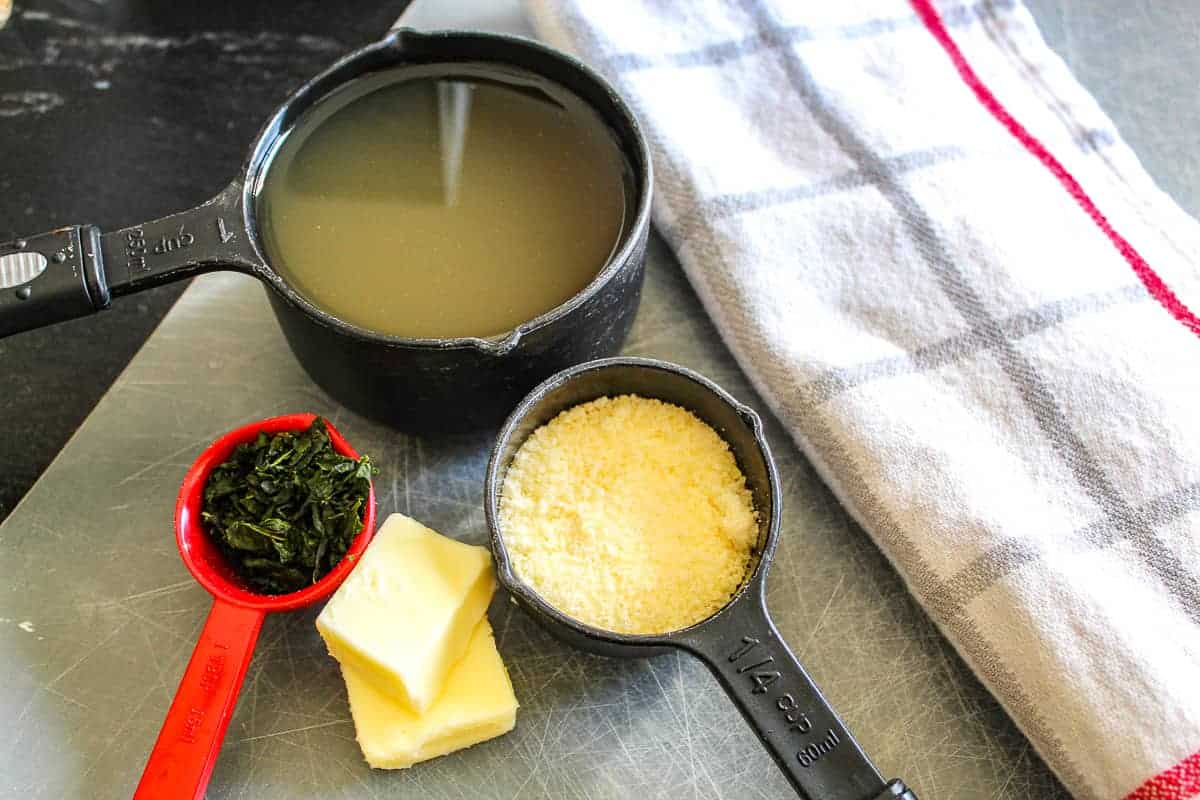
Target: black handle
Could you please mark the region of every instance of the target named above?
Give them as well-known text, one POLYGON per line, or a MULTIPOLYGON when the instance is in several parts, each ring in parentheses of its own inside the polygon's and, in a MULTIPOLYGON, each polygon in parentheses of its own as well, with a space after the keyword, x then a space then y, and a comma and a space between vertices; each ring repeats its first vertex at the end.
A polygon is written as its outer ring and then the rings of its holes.
POLYGON ((237 180, 211 200, 197 207, 152 221, 104 234, 101 239, 104 267, 114 298, 220 268, 254 273, 265 266, 255 250, 244 220, 242 181, 237 180))
POLYGON ((93 226, 73 226, 0 244, 0 337, 85 315, 106 308, 110 301, 110 293, 101 264, 99 230, 93 226))
POLYGON ((241 181, 236 181, 213 199, 195 208, 146 223, 103 234, 93 225, 73 226, 0 244, 0 337, 83 316, 107 308, 113 298, 216 269, 230 269, 254 273, 266 268, 254 247, 244 221, 241 181))
POLYGON ((780 636, 767 611, 760 583, 716 618, 679 642, 703 660, 710 668, 802 798, 809 800, 917 800, 914 794, 898 779, 887 785, 780 636))

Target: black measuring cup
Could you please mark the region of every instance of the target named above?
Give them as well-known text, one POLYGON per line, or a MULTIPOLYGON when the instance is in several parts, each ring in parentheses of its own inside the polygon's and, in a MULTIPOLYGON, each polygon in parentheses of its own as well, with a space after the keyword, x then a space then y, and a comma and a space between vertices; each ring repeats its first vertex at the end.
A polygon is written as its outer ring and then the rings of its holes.
MULTIPOLYGON (((239 175, 214 198, 198 207, 103 234, 95 225, 77 225, 0 244, 0 337, 101 311, 116 298, 204 272, 229 269, 256 277, 265 285, 274 313, 295 355, 314 381, 345 406, 403 429, 425 432, 497 424, 528 389, 558 369, 619 350, 636 313, 642 284, 652 182, 649 149, 636 118, 609 83, 577 59, 530 40, 497 34, 451 31, 424 33, 402 28, 344 58, 302 86, 279 107, 259 134, 239 175), (406 70, 413 75, 454 79, 474 68, 488 71, 491 78, 529 92, 534 85, 550 85, 585 102, 607 126, 625 160, 629 178, 626 223, 610 257, 587 286, 560 305, 500 335, 486 337, 414 338, 388 335, 350 324, 316 305, 290 285, 273 266, 260 229, 258 205, 265 178, 284 139, 306 124, 305 111, 358 79, 383 71, 406 70)), ((379 253, 379 259, 401 259, 404 253, 379 253)), ((521 280, 521 264, 514 264, 513 280, 521 280)))
POLYGON ((705 377, 673 363, 644 358, 611 358, 589 362, 558 373, 534 389, 516 408, 501 430, 491 455, 485 484, 485 510, 499 579, 514 599, 553 634, 572 645, 604 656, 647 657, 680 648, 700 658, 712 671, 800 795, 809 800, 917 800, 901 780, 885 782, 778 633, 765 604, 765 580, 778 540, 781 506, 777 472, 758 415, 705 377), (627 394, 659 399, 692 411, 725 438, 745 476, 759 515, 759 536, 752 570, 734 596, 714 615, 689 627, 656 635, 627 635, 595 628, 569 617, 545 601, 513 571, 497 514, 505 475, 514 456, 531 433, 569 407, 601 397, 627 394))

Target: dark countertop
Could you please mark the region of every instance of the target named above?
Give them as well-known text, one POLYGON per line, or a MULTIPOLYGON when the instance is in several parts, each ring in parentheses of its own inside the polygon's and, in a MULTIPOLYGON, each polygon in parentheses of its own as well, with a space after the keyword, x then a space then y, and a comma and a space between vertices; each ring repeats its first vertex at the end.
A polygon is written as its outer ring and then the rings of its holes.
MULTIPOLYGON (((316 0, 241 2, 154 3, 135 0, 56 2, 16 0, 16 9, 0 33, 0 242, 67 224, 92 223, 105 227, 123 226, 178 210, 208 199, 234 175, 253 136, 273 108, 291 89, 350 49, 379 37, 398 17, 406 2, 353 0, 332 5, 316 0)), ((0 340, 0 408, 10 433, 0 438, 0 520, 6 516, 62 447, 183 290, 181 283, 131 297, 100 315, 0 340)))

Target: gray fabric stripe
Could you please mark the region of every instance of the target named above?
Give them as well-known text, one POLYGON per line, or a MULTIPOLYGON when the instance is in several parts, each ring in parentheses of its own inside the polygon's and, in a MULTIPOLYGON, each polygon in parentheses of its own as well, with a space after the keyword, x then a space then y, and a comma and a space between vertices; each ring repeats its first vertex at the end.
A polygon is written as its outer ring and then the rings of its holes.
MULTIPOLYGON (((662 54, 651 54, 636 52, 625 52, 608 55, 606 59, 610 75, 664 66, 683 68, 718 65, 764 50, 783 48, 795 43, 805 41, 868 38, 918 26, 922 23, 914 13, 906 16, 873 20, 849 25, 824 28, 812 28, 800 25, 761 27, 757 34, 739 39, 713 43, 693 50, 662 54)), ((984 3, 954 6, 941 12, 944 23, 951 27, 964 25, 974 20, 984 3)), ((1002 10, 1015 7, 1015 0, 996 0, 988 4, 1002 10)))
MULTIPOLYGON (((694 213, 672 224, 660 224, 661 233, 678 249, 694 237, 698 227, 711 221, 774 206, 816 198, 873 184, 873 178, 860 170, 853 169, 827 179, 795 186, 720 195, 704 200, 694 213)), ((967 154, 958 147, 947 145, 912 151, 888 158, 893 174, 903 174, 959 160, 967 154)), ((1112 133, 1099 129, 1083 131, 1076 139, 1077 146, 1084 151, 1099 151, 1115 143, 1112 133)))
MULTIPOLYGON (((1125 186, 1129 193, 1136 196, 1142 193, 1141 183, 1136 180, 1132 181, 1126 170, 1108 150, 1120 138, 1111 124, 1102 129, 1086 129, 1076 114, 1085 113, 1065 101, 1042 65, 1034 63, 1015 40, 1011 16, 1002 16, 1001 9, 986 1, 977 6, 981 27, 998 49, 1018 71, 1019 78, 1026 82, 1046 108, 1054 113, 1063 126, 1072 136, 1080 150, 1087 154, 1095 153, 1114 178, 1125 186)), ((1194 262, 1194 248, 1180 243, 1175 226, 1165 226, 1143 203, 1130 206, 1148 226, 1186 262, 1194 262)))
POLYGON ((1100 800, 1092 789, 1092 782, 1086 778, 1063 748, 1061 742, 1049 732, 1039 711, 1045 704, 1031 698, 1017 676, 1010 670, 1000 654, 981 632, 975 618, 963 615, 957 615, 942 622, 940 629, 954 640, 959 652, 975 673, 995 696, 1004 698, 1005 707, 1015 712, 1014 720, 1023 734, 1034 743, 1042 758, 1052 763, 1053 771, 1077 800, 1100 800))
MULTIPOLYGON (((829 178, 811 183, 795 186, 721 195, 701 201, 700 205, 691 208, 689 213, 670 226, 661 226, 663 234, 677 249, 694 237, 698 229, 716 219, 725 218, 752 211, 813 198, 872 184, 873 178, 860 170, 853 169, 829 178)), ((893 169, 901 173, 933 166, 961 158, 964 152, 956 146, 941 146, 904 153, 890 159, 893 169)))
POLYGON ((927 598, 941 595, 943 584, 916 544, 904 531, 868 482, 863 479, 852 456, 848 453, 839 436, 820 413, 807 413, 780 397, 784 417, 792 421, 805 419, 803 435, 793 426, 793 433, 807 440, 801 444, 807 452, 820 454, 823 461, 814 461, 814 465, 862 527, 870 527, 885 554, 901 571, 939 629, 948 636, 982 681, 1003 704, 1022 731, 1035 745, 1042 758, 1051 763, 1057 776, 1075 792, 1088 784, 1063 743, 1049 727, 1043 714, 1043 706, 1032 699, 994 646, 981 635, 974 620, 963 614, 944 615, 942 608, 929 603, 927 598))
MULTIPOLYGON (((843 368, 831 369, 800 389, 804 404, 800 407, 806 412, 847 390, 878 380, 905 374, 933 370, 989 348, 992 344, 981 329, 974 327, 964 332, 905 354, 843 368)), ((1072 318, 1121 304, 1148 301, 1150 297, 1140 283, 1104 292, 1097 292, 1048 303, 997 321, 1006 340, 1014 341, 1050 328, 1072 318)))
MULTIPOLYGON (((1084 490, 1107 517, 1114 517, 1131 538, 1144 564, 1159 579, 1193 621, 1200 625, 1200 584, 1151 531, 1137 529, 1132 511, 1070 424, 1039 372, 1006 336, 1003 329, 950 256, 934 222, 907 189, 900 178, 823 98, 805 64, 791 48, 779 51, 780 61, 790 82, 818 124, 863 171, 874 178, 877 189, 890 202, 945 296, 988 345, 1001 368, 1012 382, 1037 425, 1084 490)), ((773 23, 769 12, 761 3, 750 0, 750 12, 758 25, 768 29, 773 23)))
MULTIPOLYGON (((996 582, 1024 565, 1037 560, 1041 555, 1036 545, 1022 539, 1003 540, 981 554, 926 598, 928 604, 942 614, 949 616, 962 612, 969 603, 983 593, 996 582)), ((1154 499, 1134 510, 1137 526, 1149 529, 1171 522, 1200 507, 1200 484, 1193 484, 1154 499)), ((1090 548, 1102 548, 1128 537, 1116 520, 1110 517, 1100 520, 1077 531, 1069 537, 1068 547, 1079 550, 1083 544, 1090 548)))

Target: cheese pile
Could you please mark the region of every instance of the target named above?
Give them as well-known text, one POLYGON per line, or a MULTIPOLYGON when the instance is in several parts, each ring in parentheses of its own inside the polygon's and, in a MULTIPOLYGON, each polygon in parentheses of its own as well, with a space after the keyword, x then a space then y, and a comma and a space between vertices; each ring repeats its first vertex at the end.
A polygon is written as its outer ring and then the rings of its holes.
POLYGON ((530 435, 515 456, 504 479, 499 514, 501 534, 516 574, 554 607, 574 619, 605 630, 630 634, 663 633, 693 625, 718 611, 738 589, 748 573, 758 536, 758 521, 745 480, 725 440, 690 411, 653 399, 627 395, 594 400, 568 409, 530 435))
POLYGON ((488 550, 451 540, 402 515, 394 513, 380 527, 366 553, 317 618, 316 625, 331 654, 340 662, 358 741, 368 763, 374 768, 403 768, 498 736, 514 728, 517 703, 485 614, 496 584, 488 550))

